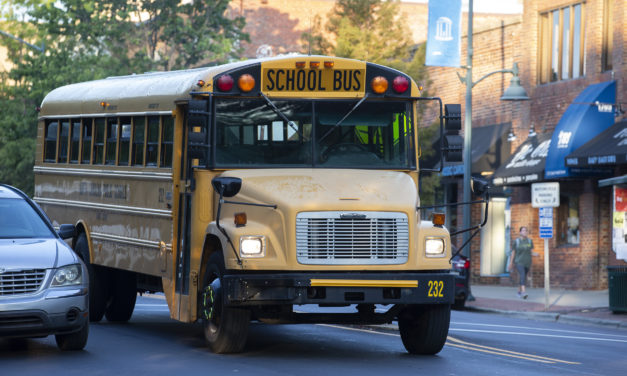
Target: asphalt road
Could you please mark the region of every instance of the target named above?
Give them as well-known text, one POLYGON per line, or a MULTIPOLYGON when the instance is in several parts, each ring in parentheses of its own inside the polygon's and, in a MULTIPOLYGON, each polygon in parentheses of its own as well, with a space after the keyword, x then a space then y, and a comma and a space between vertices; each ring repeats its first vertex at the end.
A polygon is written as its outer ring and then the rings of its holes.
POLYGON ((0 375, 166 375, 179 376, 183 374, 288 375, 385 375, 390 374, 485 375, 621 375, 627 367, 624 351, 627 346, 627 331, 600 327, 582 327, 556 323, 516 319, 492 314, 453 311, 448 343, 437 356, 414 356, 407 354, 396 331, 326 325, 278 325, 252 324, 248 344, 243 354, 215 355, 205 348, 200 326, 171 321, 164 300, 141 297, 130 322, 126 324, 112 324, 105 321, 91 325, 89 342, 85 350, 80 352, 62 352, 57 349, 53 338, 18 340, 0 339, 0 375))

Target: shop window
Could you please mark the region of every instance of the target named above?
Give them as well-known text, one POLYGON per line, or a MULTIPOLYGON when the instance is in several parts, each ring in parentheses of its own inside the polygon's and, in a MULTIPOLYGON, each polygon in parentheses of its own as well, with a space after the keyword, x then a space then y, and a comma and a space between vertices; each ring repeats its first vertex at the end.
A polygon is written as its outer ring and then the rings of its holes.
POLYGON ((93 164, 103 164, 104 151, 105 127, 105 118, 96 118, 94 124, 94 145, 93 149, 94 153, 93 158, 93 164))
POLYGON ((132 126, 130 117, 126 118, 120 118, 120 142, 118 162, 120 166, 128 166, 129 162, 129 158, 131 138, 131 130, 132 126))
POLYGON ((86 164, 90 164, 90 158, 92 150, 92 136, 93 118, 87 118, 82 120, 82 152, 81 163, 86 164))
POLYGON ((81 126, 80 119, 73 119, 71 124, 70 149, 70 163, 78 163, 80 149, 80 138, 81 126))
POLYGON ((174 121, 173 117, 167 116, 162 118, 163 124, 163 129, 161 145, 161 158, 160 167, 171 167, 172 165, 173 146, 174 128, 174 121))
POLYGON ((70 130, 70 124, 69 120, 61 120, 61 126, 59 136, 59 148, 58 163, 67 163, 68 159, 68 141, 70 130))
POLYGON ((560 205, 558 209, 557 224, 557 240, 560 245, 578 245, 580 241, 580 236, 579 223, 580 219, 579 212, 579 197, 574 195, 560 195, 560 205))
POLYGON ((148 119, 147 135, 146 156, 146 165, 152 166, 156 166, 158 161, 159 153, 160 131, 159 133, 160 123, 160 118, 157 116, 149 116, 148 119))
POLYGON ((539 72, 538 76, 540 83, 545 83, 568 79, 577 78, 585 74, 585 52, 583 14, 583 3, 578 3, 541 13, 539 18, 540 28, 538 61, 539 72))
POLYGON ((107 141, 106 148, 106 164, 112 165, 116 163, 117 144, 119 136, 119 126, 117 118, 107 118, 106 123, 107 123, 106 132, 107 141))
POLYGON ((613 19, 612 21, 613 13, 613 0, 604 0, 603 28, 602 51, 602 67, 603 71, 608 71, 613 69, 612 59, 613 49, 613 19))
POLYGON ((146 118, 143 116, 138 116, 133 118, 133 139, 132 160, 132 164, 140 166, 144 164, 144 155, 145 133, 145 128, 146 118))
POLYGON ((56 162, 57 141, 58 133, 58 120, 46 121, 45 137, 44 152, 44 158, 45 162, 56 162))

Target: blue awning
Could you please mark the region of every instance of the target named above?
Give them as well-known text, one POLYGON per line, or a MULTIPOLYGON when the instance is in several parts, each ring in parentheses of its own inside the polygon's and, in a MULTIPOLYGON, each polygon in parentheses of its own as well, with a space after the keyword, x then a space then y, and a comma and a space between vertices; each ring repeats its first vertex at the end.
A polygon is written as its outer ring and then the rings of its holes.
POLYGON ((613 111, 605 112, 598 111, 603 106, 596 106, 597 102, 601 104, 616 104, 616 81, 609 81, 590 85, 580 93, 570 105, 562 116, 553 133, 552 138, 545 165, 545 179, 551 179, 575 176, 579 176, 587 171, 565 166, 565 157, 615 123, 613 111))

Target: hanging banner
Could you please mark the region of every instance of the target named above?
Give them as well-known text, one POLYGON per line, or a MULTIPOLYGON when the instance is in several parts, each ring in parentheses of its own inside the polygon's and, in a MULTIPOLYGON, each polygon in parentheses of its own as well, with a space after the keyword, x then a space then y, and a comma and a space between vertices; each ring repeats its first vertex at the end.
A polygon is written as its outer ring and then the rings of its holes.
POLYGON ((433 66, 460 67, 461 41, 461 0, 429 0, 428 19, 428 34, 425 65, 433 66))
POLYGON ((622 259, 627 261, 627 189, 616 186, 614 186, 613 203, 613 249, 616 254, 617 259, 622 259))

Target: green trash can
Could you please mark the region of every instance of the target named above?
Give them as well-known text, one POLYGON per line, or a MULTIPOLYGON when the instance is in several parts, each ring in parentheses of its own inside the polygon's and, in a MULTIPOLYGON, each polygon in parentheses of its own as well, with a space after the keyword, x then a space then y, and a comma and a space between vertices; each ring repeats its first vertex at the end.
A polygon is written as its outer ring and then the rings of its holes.
POLYGON ((613 312, 627 312, 627 266, 608 266, 608 276, 609 298, 609 309, 613 312))

